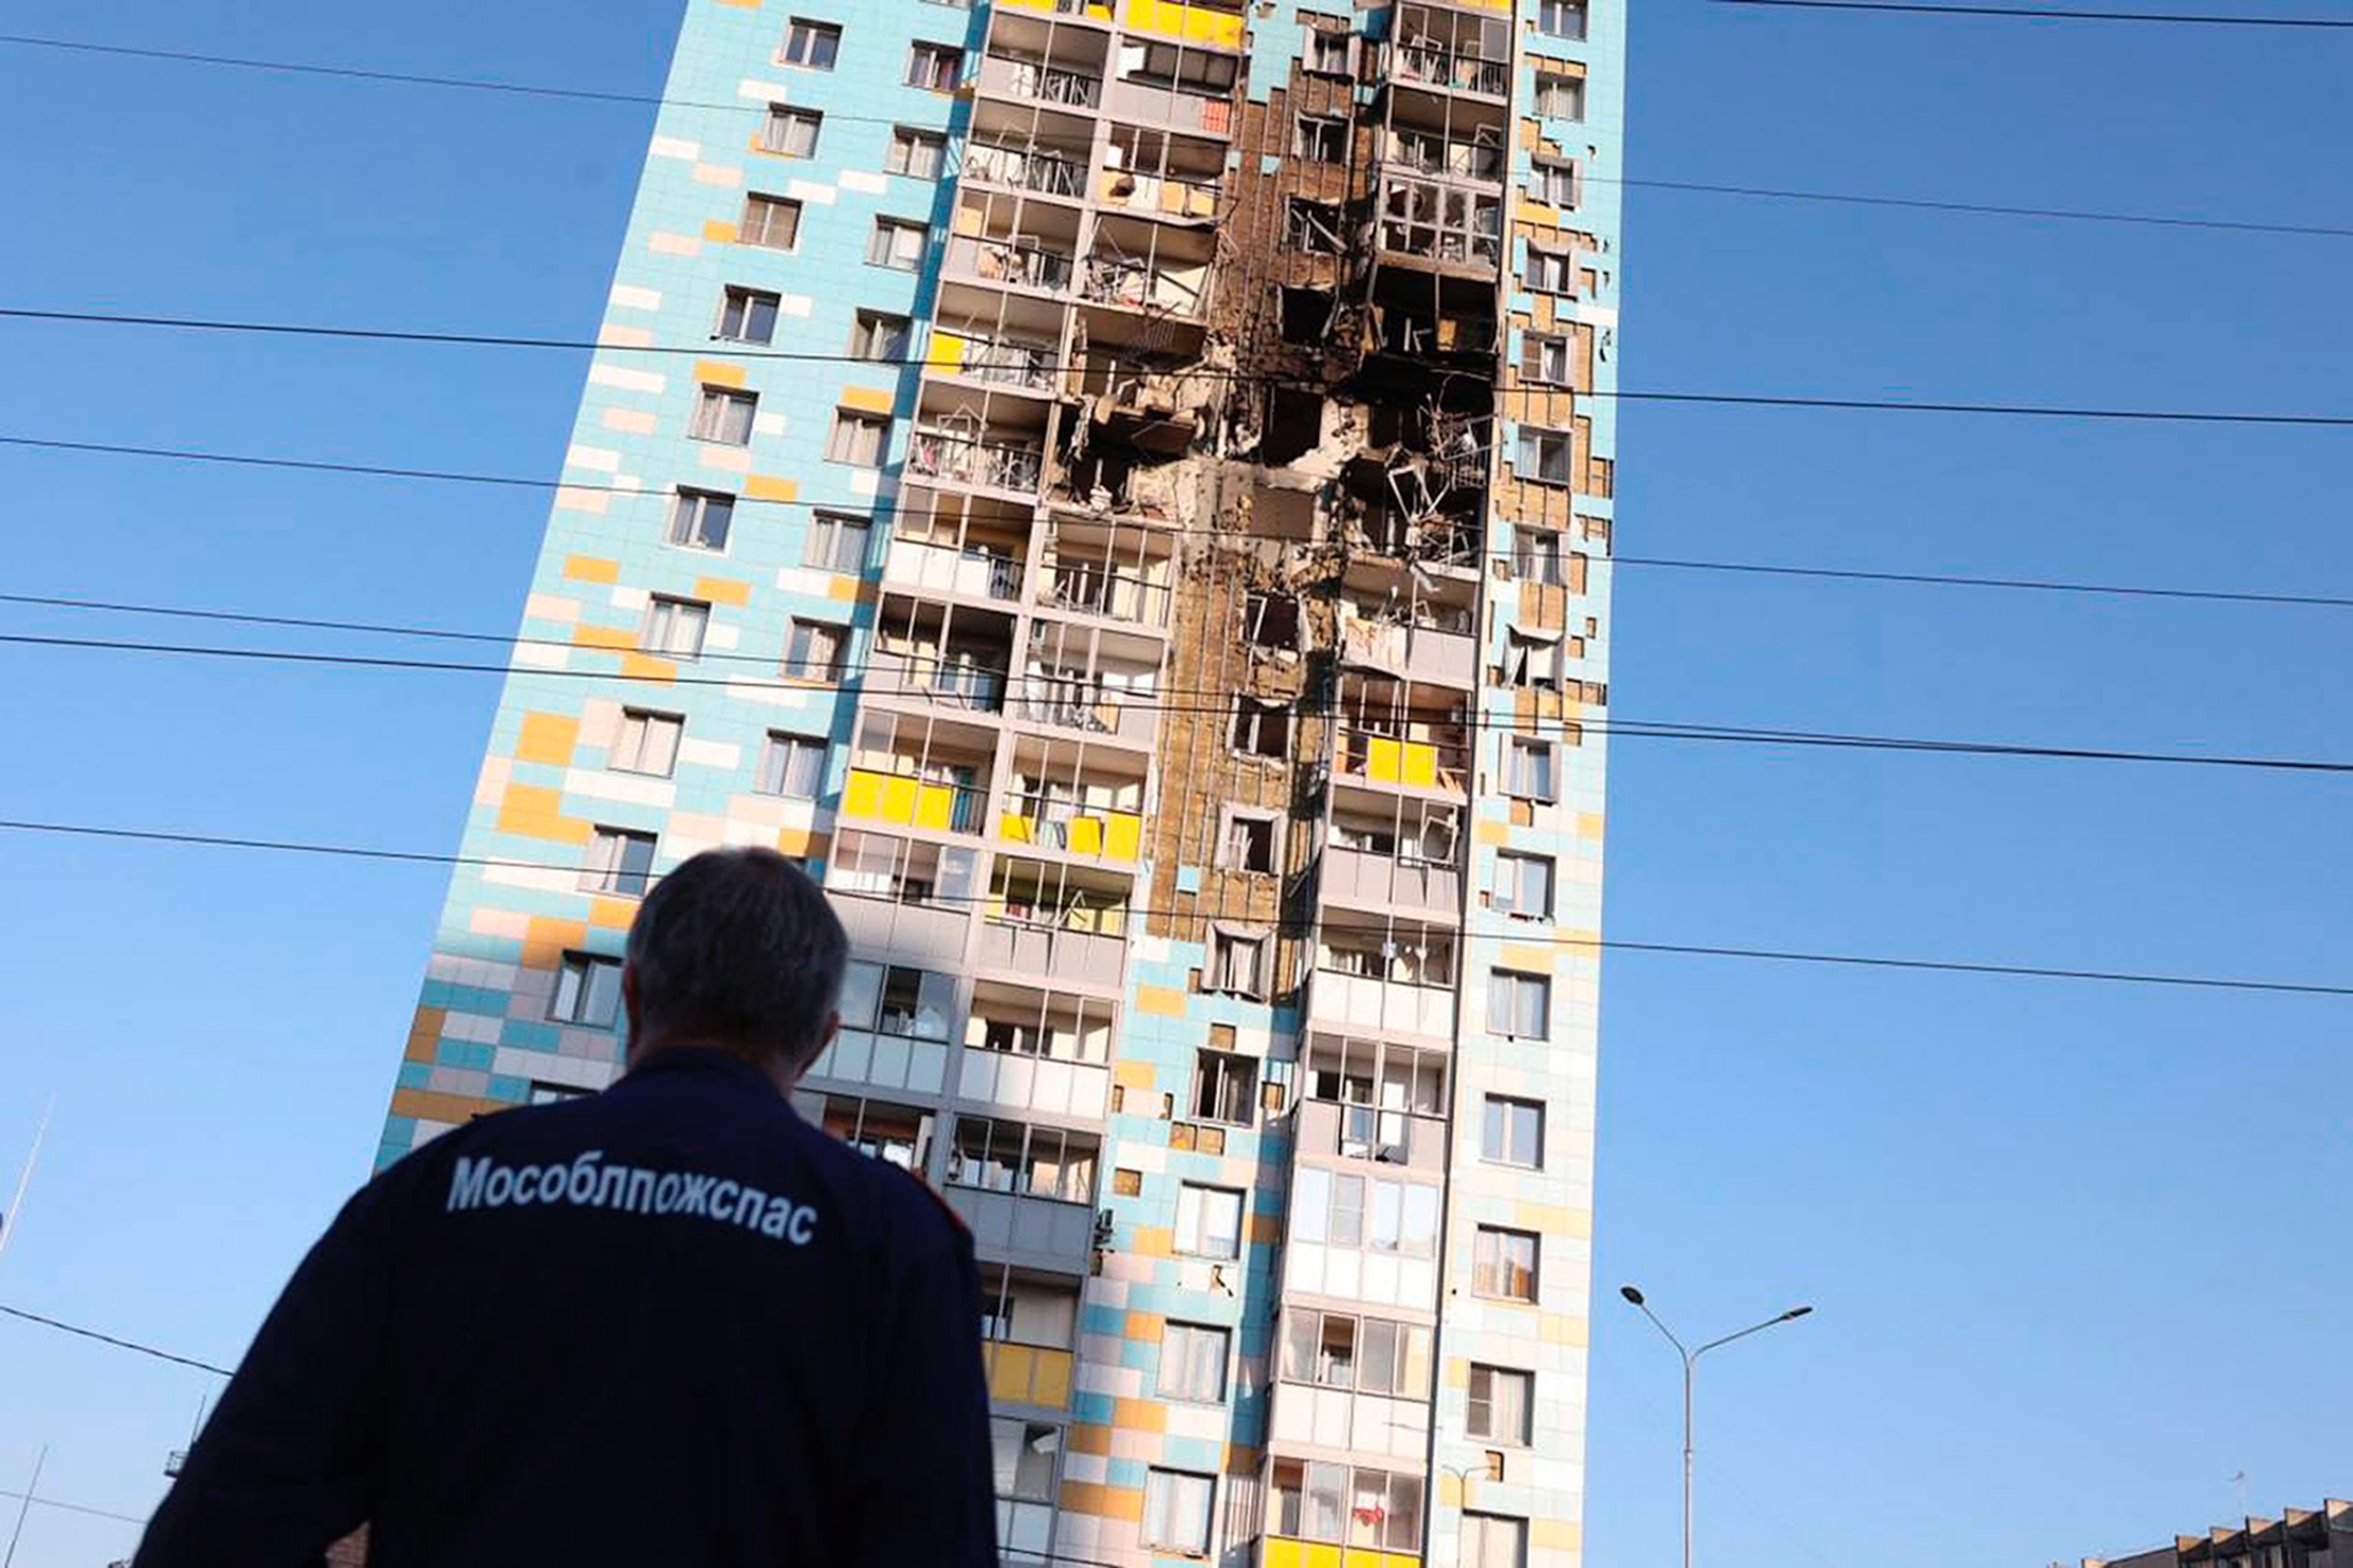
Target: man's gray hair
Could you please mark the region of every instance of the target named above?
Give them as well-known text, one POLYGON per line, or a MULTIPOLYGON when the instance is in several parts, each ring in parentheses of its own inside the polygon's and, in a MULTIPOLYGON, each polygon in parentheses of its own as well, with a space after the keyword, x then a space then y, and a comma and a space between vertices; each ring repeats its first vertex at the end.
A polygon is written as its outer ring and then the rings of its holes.
POLYGON ((797 1067, 818 1053, 841 988, 849 947, 844 930, 823 894, 805 873, 774 850, 744 847, 704 851, 661 877, 645 899, 628 936, 627 958, 635 974, 636 1027, 648 1043, 704 1044, 783 1056, 797 1067))

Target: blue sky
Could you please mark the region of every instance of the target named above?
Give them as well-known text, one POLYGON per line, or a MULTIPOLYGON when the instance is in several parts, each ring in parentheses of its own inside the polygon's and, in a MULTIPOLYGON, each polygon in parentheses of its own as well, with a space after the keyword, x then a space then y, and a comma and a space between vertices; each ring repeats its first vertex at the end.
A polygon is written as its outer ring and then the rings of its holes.
MULTIPOLYGON (((1710 1358, 1702 1391, 1700 1547, 1763 1568, 1860 1568, 1895 1543, 1923 1565, 2034 1564, 2155 1542, 2231 1515, 2238 1470, 2260 1510, 2353 1487, 2328 1412, 2353 1396, 2345 1358, 2348 1002, 1616 957, 1607 966, 1588 1543, 1596 1568, 1654 1568, 1675 1560, 1676 1388, 1672 1355, 1611 1292, 1626 1277, 1694 1335, 1811 1300, 1816 1317, 1710 1358)), ((0 1169, 11 1177, 47 1096, 59 1103, 33 1203, 0 1268, 0 1300, 230 1361, 302 1247, 366 1170, 443 886, 435 871, 19 838, 0 839, 0 1169)), ((0 302, 579 334, 596 320, 651 111, 237 75, 0 48, 0 302)), ((1612 758, 1609 929, 1620 937, 2341 980, 2353 956, 2345 781, 2203 770, 1772 750, 1625 738, 1612 758)), ((1948 216, 1632 190, 1620 366, 1629 387, 2348 411, 2348 240, 1948 216)), ((2353 225, 2334 151, 2353 143, 2341 35, 1824 16, 1637 0, 1629 162, 1636 176, 2353 225)), ((1634 406, 1621 421, 1620 546, 1627 554, 2353 593, 2353 433, 1634 406)), ((2341 673, 2353 658, 2353 613, 1775 581, 1627 567, 1620 576, 1613 695, 1624 717, 2353 757, 2341 673)), ((486 677, 298 673, 0 649, 1 814, 443 848, 454 842, 494 697, 486 677)), ((10 588, 499 630, 512 623, 543 516, 540 496, 0 451, 10 588)), ((239 342, 0 323, 0 431, 544 473, 559 461, 583 366, 565 355, 239 342)), ((16 5, 12 27, 137 43, 651 90, 661 79, 673 5, 89 6, 16 5)), ((152 1504, 207 1379, 0 1321, 0 1488, 15 1491, 47 1441, 47 1496, 135 1515, 152 1504)), ((84 1568, 128 1552, 130 1525, 37 1508, 17 1558, 26 1568, 84 1568)), ((10 611, 0 630, 151 632, 154 624, 10 611)))

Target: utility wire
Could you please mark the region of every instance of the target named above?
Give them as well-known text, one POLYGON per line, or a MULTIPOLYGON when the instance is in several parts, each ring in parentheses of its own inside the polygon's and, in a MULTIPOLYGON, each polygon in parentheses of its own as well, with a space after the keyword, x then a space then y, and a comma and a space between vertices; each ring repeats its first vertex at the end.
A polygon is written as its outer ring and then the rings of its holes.
MULTIPOLYGON (((1586 174, 1585 183, 1694 194, 1937 211, 1966 215, 2035 218, 2338 238, 2353 238, 2353 227, 2216 218, 2190 215, 2125 213, 2107 210, 1874 196, 1859 193, 1800 190, 1734 184, 1586 174)), ((106 44, 91 41, 23 35, 0 35, 0 45, 299 75, 313 75, 400 85, 481 91, 537 98, 644 105, 766 115, 767 104, 670 99, 658 95, 419 73, 406 73, 106 44)), ((1092 148, 1092 138, 1043 133, 1026 138, 1021 144, 1092 148)), ((827 111, 828 122, 898 125, 901 119, 827 111)), ((970 132, 940 133, 970 137, 970 132)))
MULTIPOLYGON (((1467 712, 1437 721, 1463 731, 1570 737, 1596 736, 1788 747, 1972 756, 2020 759, 2186 766, 2323 775, 2353 775, 2353 761, 2327 759, 2043 745, 1600 717, 1523 720, 1467 712)), ((519 675, 672 686, 707 686, 818 692, 855 688, 869 695, 932 699, 938 694, 925 686, 876 686, 858 680, 754 681, 737 677, 635 676, 613 672, 219 646, 0 633, 0 644, 355 669, 519 675)), ((1236 714, 1247 694, 1196 689, 1228 700, 1199 705, 1091 696, 1068 700, 1091 711, 1224 716, 1236 714)), ((1301 709, 1301 716, 1346 724, 1347 710, 1301 709)), ((592 652, 637 652, 587 648, 592 652)))
POLYGON ((2161 24, 2304 29, 2353 29, 2353 19, 2291 16, 2270 15, 2195 14, 2159 12, 2094 11, 2039 6, 2019 6, 1974 4, 1932 4, 1911 0, 1714 0, 1718 5, 1828 11, 1980 17, 2049 19, 2079 22, 2161 24))
POLYGON ((68 1502, 26 1492, 0 1489, 0 1497, 27 1502, 34 1506, 144 1526, 148 1517, 68 1502))
MULTIPOLYGON (((1938 400, 1538 386, 1495 389, 1500 397, 1567 395, 1588 399, 1821 410, 1914 412, 2103 421, 2155 422, 2353 429, 2353 414, 2104 407, 1991 401, 1938 400)), ((530 348, 623 355, 691 355, 708 359, 865 365, 884 369, 923 368, 923 358, 775 349, 713 341, 701 345, 601 344, 593 340, 43 310, 0 307, 0 318, 435 344, 530 348)), ((377 473, 394 476, 550 487, 564 482, 515 478, 477 479, 433 471, 389 469, 5 435, 0 443, 24 447, 377 473)), ((1162 371, 1173 379, 1277 386, 1309 385, 1303 378, 1203 366, 1162 371)), ((1114 371, 1116 365, 1076 363, 1037 368, 1043 374, 1114 371)), ((624 487, 574 483, 565 488, 640 493, 624 487)))
MULTIPOLYGON (((1832 966, 2314 996, 2353 997, 2353 985, 2069 967, 2017 965, 1707 944, 1674 943, 1585 936, 1528 934, 1507 938, 1521 944, 1832 966)), ((453 866, 491 866, 571 874, 578 868, 540 863, 216 833, 200 833, 30 820, 0 820, 0 831, 188 846, 453 866)), ((1129 906, 1128 916, 1207 922, 1219 917, 1214 910, 1156 909, 1129 906)), ((1386 927, 1280 920, 1277 927, 1301 936, 1329 929, 1363 933, 1386 927)), ((977 894, 961 896, 934 895, 936 904, 984 904, 998 895, 977 894)))
POLYGON ((216 1365, 0 1303, 0 1314, 99 1342, 142 1354, 152 1358, 226 1377, 234 1375, 229 1370, 216 1365))

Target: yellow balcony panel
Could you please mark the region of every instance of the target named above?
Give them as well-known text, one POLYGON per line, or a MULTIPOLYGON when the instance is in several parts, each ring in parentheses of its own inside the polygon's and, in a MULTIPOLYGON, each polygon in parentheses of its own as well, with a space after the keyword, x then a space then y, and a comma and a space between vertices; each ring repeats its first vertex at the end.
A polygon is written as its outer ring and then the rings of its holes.
POLYGON ((1366 750, 1366 774, 1374 781, 1394 783, 1402 781, 1401 745, 1396 739, 1376 736, 1368 739, 1366 750))
POLYGON ((961 335, 934 330, 926 352, 926 364, 933 367, 949 373, 959 372, 963 366, 967 341, 961 335))
POLYGON ((1403 778, 1407 784, 1422 787, 1434 787, 1437 780, 1437 749, 1434 744, 1409 742, 1403 744, 1403 778))
POLYGON ((913 825, 937 832, 949 832, 953 821, 956 792, 949 785, 920 784, 916 788, 912 821, 913 825))
POLYGON ((1008 812, 1000 814, 998 834, 1001 839, 1010 842, 1028 843, 1034 842, 1034 827, 1032 820, 1017 812, 1008 812))
POLYGON ((1106 820, 1103 852, 1104 857, 1132 863, 1139 858, 1141 843, 1141 817, 1134 813, 1113 812, 1106 820))
POLYGON ((1244 48, 1244 17, 1238 14, 1186 5, 1177 0, 1127 0, 1124 25, 1130 28, 1157 34, 1170 38, 1232 49, 1244 48))

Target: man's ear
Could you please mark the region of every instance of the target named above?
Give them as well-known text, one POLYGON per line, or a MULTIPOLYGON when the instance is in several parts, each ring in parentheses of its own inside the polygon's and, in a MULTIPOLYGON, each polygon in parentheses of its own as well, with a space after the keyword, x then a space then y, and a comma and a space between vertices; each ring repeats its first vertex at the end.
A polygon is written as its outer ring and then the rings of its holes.
POLYGON ((797 1086, 815 1063, 837 1038, 841 1027, 841 1016, 836 1009, 829 1012, 821 1031, 818 1044, 795 1072, 789 1088, 797 1086))

